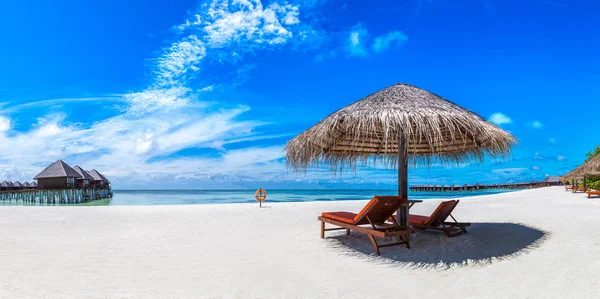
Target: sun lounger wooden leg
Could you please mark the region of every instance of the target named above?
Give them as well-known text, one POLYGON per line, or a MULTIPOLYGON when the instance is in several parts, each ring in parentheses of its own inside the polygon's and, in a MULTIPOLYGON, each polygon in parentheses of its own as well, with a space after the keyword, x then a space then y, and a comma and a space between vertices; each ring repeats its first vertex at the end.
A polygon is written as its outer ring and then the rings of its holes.
POLYGON ((346 235, 350 235, 350 229, 346 229, 346 235))
POLYGON ((376 254, 379 255, 380 255, 379 247, 374 237, 375 236, 369 235, 368 236, 374 248, 376 254))
POLYGON ((321 221, 321 238, 324 238, 325 236, 325 222, 323 221, 321 221))

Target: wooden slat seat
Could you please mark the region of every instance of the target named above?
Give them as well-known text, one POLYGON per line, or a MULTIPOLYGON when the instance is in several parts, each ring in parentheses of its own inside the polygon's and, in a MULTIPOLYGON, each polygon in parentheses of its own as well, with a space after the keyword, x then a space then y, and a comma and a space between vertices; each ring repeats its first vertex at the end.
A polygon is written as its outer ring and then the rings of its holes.
POLYGON ((354 223, 354 219, 357 215, 357 214, 349 212, 324 212, 323 211, 322 216, 323 217, 339 221, 346 223, 352 224, 354 223))
POLYGON ((590 198, 592 197, 590 196, 600 196, 600 191, 592 190, 591 191, 587 191, 586 193, 589 199, 590 198))
POLYGON ((377 255, 381 254, 379 248, 405 244, 406 248, 410 248, 408 238, 409 234, 413 232, 410 228, 402 227, 393 218, 390 223, 386 223, 395 212, 408 202, 400 196, 374 196, 361 211, 357 214, 349 212, 325 212, 317 218, 321 223, 321 238, 325 238, 325 231, 345 229, 348 235, 351 230, 367 234, 372 244, 377 255), (380 245, 374 237, 384 238, 395 237, 399 237, 401 241, 393 243, 380 245), (329 223, 340 228, 325 228, 325 223, 329 223))
POLYGON ((449 238, 467 232, 465 228, 470 226, 470 223, 459 223, 451 214, 454 209, 458 204, 460 200, 452 200, 448 201, 442 202, 430 216, 416 215, 409 215, 409 223, 413 228, 439 230, 444 232, 449 238), (453 222, 448 222, 446 221, 448 217, 452 218, 453 222))
POLYGON ((426 224, 429 219, 429 217, 428 216, 414 215, 409 215, 409 223, 426 224))

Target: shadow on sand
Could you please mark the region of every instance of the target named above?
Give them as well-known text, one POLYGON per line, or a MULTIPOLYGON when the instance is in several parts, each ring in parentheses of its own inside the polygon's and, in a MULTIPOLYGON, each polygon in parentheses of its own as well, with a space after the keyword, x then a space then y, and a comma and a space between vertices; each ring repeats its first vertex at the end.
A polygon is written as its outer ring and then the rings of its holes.
POLYGON ((369 240, 365 234, 353 232, 349 237, 344 234, 327 237, 334 240, 333 247, 337 250, 342 249, 346 254, 374 259, 386 264, 412 268, 449 269, 453 267, 478 266, 489 265, 496 262, 515 258, 540 246, 542 242, 549 237, 548 233, 528 226, 512 223, 473 223, 467 233, 448 239, 442 232, 434 231, 417 231, 410 238, 411 250, 401 246, 382 248, 380 257, 376 256, 369 240))

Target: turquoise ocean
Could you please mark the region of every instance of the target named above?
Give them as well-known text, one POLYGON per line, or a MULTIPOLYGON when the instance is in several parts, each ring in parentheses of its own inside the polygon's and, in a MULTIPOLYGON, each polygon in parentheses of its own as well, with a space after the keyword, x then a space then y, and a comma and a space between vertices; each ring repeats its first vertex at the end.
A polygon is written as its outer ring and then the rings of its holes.
MULTIPOLYGON (((107 205, 124 206, 147 205, 178 205, 201 204, 219 204, 256 203, 254 196, 255 190, 113 190, 114 195, 112 199, 106 199, 89 202, 79 205, 107 205)), ((376 195, 397 195, 397 190, 355 190, 351 189, 339 190, 320 189, 316 190, 300 189, 267 189, 267 196, 266 203, 299 202, 350 200, 367 200, 376 195)), ((508 191, 488 190, 489 191, 449 192, 409 192, 409 199, 444 199, 493 194, 508 191)))
MULTIPOLYGON (((113 198, 97 200, 78 204, 43 204, 47 205, 71 205, 94 206, 134 206, 169 205, 217 204, 257 203, 254 196, 255 190, 243 190, 238 189, 234 190, 113 190, 113 198)), ((375 195, 397 195, 397 190, 387 189, 383 190, 377 189, 364 190, 352 189, 335 190, 331 189, 267 189, 267 196, 266 203, 302 202, 348 200, 369 200, 375 195)), ((510 192, 499 190, 486 190, 484 191, 442 192, 409 192, 409 198, 422 200, 435 199, 447 199, 510 192)), ((39 203, 17 203, 9 201, 0 201, 0 205, 39 205, 39 203)))

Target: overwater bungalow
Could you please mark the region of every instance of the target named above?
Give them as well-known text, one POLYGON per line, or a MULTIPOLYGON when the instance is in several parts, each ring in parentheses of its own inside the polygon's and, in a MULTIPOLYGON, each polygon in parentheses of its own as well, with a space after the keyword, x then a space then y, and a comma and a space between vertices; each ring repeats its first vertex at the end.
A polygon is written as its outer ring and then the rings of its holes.
POLYGON ((92 175, 82 168, 77 165, 72 168, 82 177, 76 179, 76 186, 79 188, 84 188, 89 186, 90 184, 94 179, 92 175))
POLYGON ((25 185, 24 185, 18 181, 14 181, 16 182, 13 182, 14 190, 21 190, 25 189, 25 185))
POLYGON ((105 177, 95 169, 92 169, 92 170, 88 172, 93 178, 92 182, 91 180, 91 185, 95 187, 103 187, 108 186, 110 182, 109 182, 107 178, 105 177))
POLYGON ((547 176, 540 184, 540 185, 545 186, 552 186, 563 185, 563 184, 560 177, 556 176, 547 176))
POLYGON ((23 185, 24 185, 26 189, 30 189, 32 186, 30 182, 26 181, 23 185))
POLYGON ((34 177, 34 180, 37 180, 38 185, 38 189, 65 189, 74 188, 76 179, 80 178, 82 176, 80 174, 64 162, 61 159, 47 166, 44 170, 34 177))
POLYGON ((0 187, 3 191, 14 190, 14 184, 12 182, 8 181, 2 181, 4 182, 0 183, 0 187))

